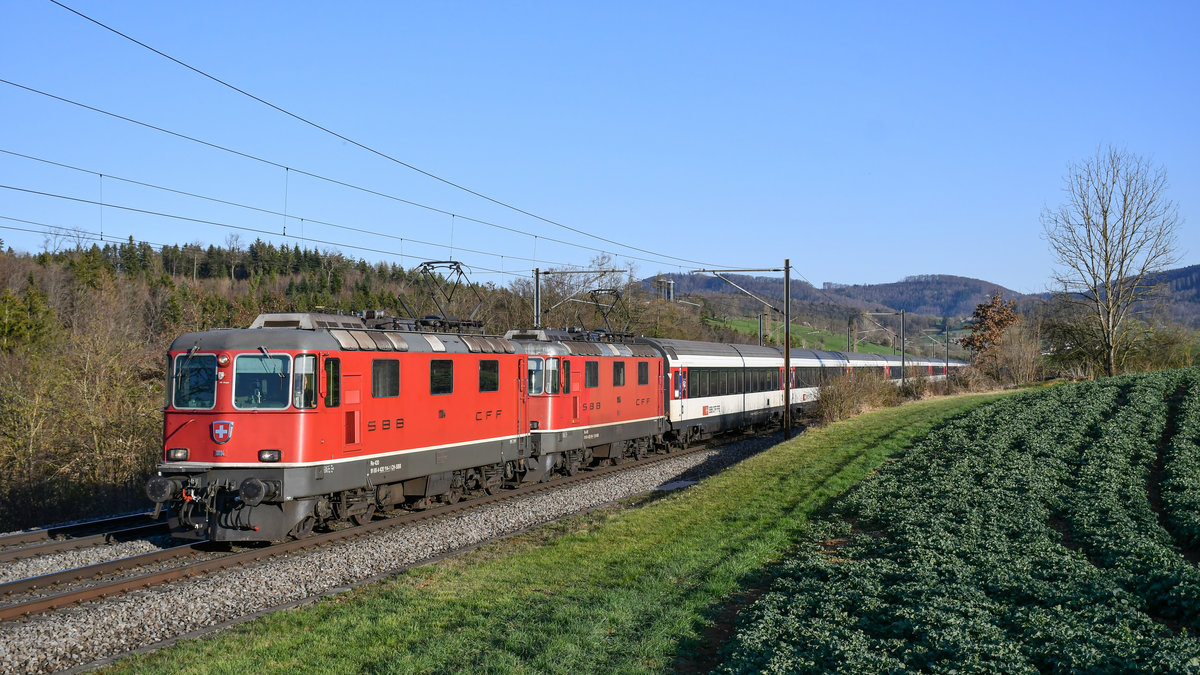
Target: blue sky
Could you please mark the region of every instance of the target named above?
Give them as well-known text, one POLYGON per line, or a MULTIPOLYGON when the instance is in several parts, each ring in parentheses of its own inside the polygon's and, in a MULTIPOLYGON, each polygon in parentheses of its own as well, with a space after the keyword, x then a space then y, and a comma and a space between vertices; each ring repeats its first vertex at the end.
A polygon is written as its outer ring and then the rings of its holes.
MULTIPOLYGON (((454 258, 475 269, 474 279, 504 284, 532 269, 588 264, 602 250, 641 275, 706 267, 777 267, 790 257, 798 279, 879 284, 914 274, 943 273, 982 278, 1025 293, 1044 290, 1052 267, 1039 220, 1043 207, 1059 205, 1067 166, 1111 143, 1166 167, 1181 216, 1180 265, 1200 263, 1200 150, 1200 2, 817 3, 801 2, 253 2, 171 3, 62 0, 64 4, 224 81, 414 167, 602 241, 495 204, 356 147, 230 90, 45 0, 0 0, 0 78, 272 162, 254 161, 0 83, 0 227, 46 230, 48 226, 151 242, 225 244, 229 235, 327 248, 336 243, 347 256, 402 263, 454 258), (212 198, 189 197, 127 182, 136 181, 212 198), (10 153, 66 164, 86 171, 55 167, 10 153), (117 206, 183 217, 154 216, 117 206)), ((30 252, 76 240, 0 228, 5 245, 30 252)))

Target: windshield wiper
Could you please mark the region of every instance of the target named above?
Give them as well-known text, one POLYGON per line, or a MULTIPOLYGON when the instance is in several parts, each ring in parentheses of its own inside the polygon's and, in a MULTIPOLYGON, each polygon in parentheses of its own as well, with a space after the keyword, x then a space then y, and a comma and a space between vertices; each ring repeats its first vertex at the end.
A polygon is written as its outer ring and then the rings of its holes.
MULTIPOLYGON (((265 346, 259 346, 258 348, 262 353, 268 360, 268 362, 274 365, 277 365, 273 358, 265 346)), ((285 379, 285 374, 280 366, 277 373, 281 379, 285 379)))
POLYGON ((175 373, 176 387, 181 380, 184 372, 188 364, 198 350, 199 346, 198 341, 187 351, 187 357, 181 365, 177 369, 175 373))

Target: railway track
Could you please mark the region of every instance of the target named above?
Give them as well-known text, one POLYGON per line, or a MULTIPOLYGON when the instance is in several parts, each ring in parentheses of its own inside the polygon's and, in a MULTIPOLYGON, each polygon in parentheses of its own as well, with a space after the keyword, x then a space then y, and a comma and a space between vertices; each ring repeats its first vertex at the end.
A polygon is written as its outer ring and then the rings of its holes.
POLYGON ((111 534, 153 523, 150 512, 146 512, 115 517, 19 532, 0 536, 0 555, 6 554, 13 550, 55 541, 69 541, 97 534, 111 534))
POLYGON ((134 517, 125 517, 114 519, 108 530, 92 533, 87 533, 59 538, 43 535, 44 531, 29 533, 21 533, 0 539, 0 564, 100 545, 136 540, 169 533, 167 523, 150 521, 147 513, 134 517))
MULTIPOLYGON (((571 476, 561 476, 552 481, 521 486, 491 495, 481 493, 467 500, 422 511, 396 511, 364 524, 321 533, 301 539, 241 550, 225 551, 207 542, 188 544, 124 558, 0 584, 0 621, 10 621, 78 604, 202 575, 344 540, 367 536, 375 532, 402 527, 417 522, 451 516, 500 502, 526 497, 537 493, 561 489, 583 482, 600 479, 613 473, 648 466, 658 462, 709 449, 709 445, 698 445, 670 453, 651 455, 642 459, 627 459, 619 464, 588 469, 571 476)), ((128 529, 79 537, 76 541, 96 541, 136 529, 128 529)), ((64 544, 71 540, 45 543, 40 546, 64 544)))

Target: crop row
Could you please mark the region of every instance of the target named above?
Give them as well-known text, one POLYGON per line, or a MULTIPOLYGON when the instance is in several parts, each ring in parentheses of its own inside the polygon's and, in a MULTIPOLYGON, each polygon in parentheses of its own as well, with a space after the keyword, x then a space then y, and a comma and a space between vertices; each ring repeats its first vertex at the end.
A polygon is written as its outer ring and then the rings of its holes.
POLYGON ((1195 391, 1196 372, 1181 371, 1062 386, 1007 399, 976 410, 939 428, 906 455, 848 494, 779 570, 770 592, 744 614, 723 672, 790 672, 825 668, 854 672, 909 669, 973 672, 1033 672, 1063 670, 1186 669, 1200 667, 1200 641, 1194 637, 1198 580, 1195 566, 1181 559, 1150 505, 1146 483, 1167 423, 1168 397, 1184 384, 1195 391))
POLYGON ((1200 547, 1200 386, 1195 375, 1181 403, 1176 419, 1177 428, 1165 455, 1161 494, 1170 526, 1181 545, 1194 550, 1200 547))

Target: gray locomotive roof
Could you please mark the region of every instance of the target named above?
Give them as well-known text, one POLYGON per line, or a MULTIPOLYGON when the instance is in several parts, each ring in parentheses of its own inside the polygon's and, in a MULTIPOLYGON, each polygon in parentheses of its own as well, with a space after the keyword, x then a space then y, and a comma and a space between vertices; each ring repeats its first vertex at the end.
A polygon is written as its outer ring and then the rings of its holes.
POLYGON ((504 337, 517 345, 519 350, 532 355, 558 355, 643 357, 658 358, 662 356, 661 352, 653 347, 638 341, 626 342, 617 340, 595 339, 596 333, 579 333, 542 329, 528 329, 526 330, 510 330, 504 337))
POLYGON ((270 350, 340 350, 340 346, 327 331, 275 330, 251 329, 219 329, 207 331, 182 334, 171 343, 170 351, 189 350, 195 347, 200 351, 253 350, 264 347, 270 350))
POLYGON ((174 340, 170 347, 172 351, 196 349, 203 351, 252 350, 259 349, 301 351, 374 351, 389 352, 480 353, 513 354, 515 350, 513 343, 503 338, 481 336, 368 329, 359 317, 311 313, 261 314, 247 329, 222 329, 184 334, 174 340))

